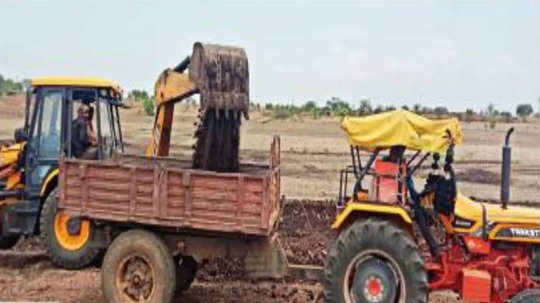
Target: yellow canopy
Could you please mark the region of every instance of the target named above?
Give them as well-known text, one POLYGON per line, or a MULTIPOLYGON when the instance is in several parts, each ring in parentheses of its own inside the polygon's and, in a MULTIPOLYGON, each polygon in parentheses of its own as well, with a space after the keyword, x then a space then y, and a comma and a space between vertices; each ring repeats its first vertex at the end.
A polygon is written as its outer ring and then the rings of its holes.
POLYGON ((39 78, 31 79, 31 86, 70 86, 93 87, 98 87, 109 88, 113 89, 116 93, 120 94, 122 90, 119 85, 115 82, 95 77, 43 77, 39 78))
POLYGON ((446 152, 447 140, 444 138, 446 130, 449 130, 454 138, 456 144, 462 144, 463 136, 461 126, 456 118, 432 120, 404 110, 397 110, 363 117, 345 117, 342 122, 342 127, 346 132, 349 144, 355 146, 362 148, 371 150, 377 147, 382 148, 388 148, 394 145, 403 145, 410 149, 419 150, 426 152, 446 152))

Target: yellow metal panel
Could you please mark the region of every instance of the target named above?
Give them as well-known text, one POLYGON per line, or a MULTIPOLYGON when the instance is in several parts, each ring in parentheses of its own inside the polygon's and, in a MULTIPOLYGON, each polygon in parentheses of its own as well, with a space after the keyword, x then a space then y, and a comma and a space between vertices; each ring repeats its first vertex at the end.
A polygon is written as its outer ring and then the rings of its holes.
POLYGON ((487 221, 491 221, 499 223, 509 223, 532 224, 540 225, 540 209, 530 207, 516 206, 509 205, 507 209, 503 209, 501 205, 488 203, 482 203, 472 200, 458 193, 455 206, 455 214, 461 218, 477 222, 477 224, 469 229, 464 230, 456 228, 456 231, 462 232, 467 231, 474 230, 481 224, 482 218, 482 204, 485 206, 486 211, 487 221))
POLYGON ((145 150, 145 155, 148 157, 153 157, 157 156, 164 157, 169 155, 170 139, 170 135, 172 127, 173 118, 174 110, 174 103, 169 103, 163 104, 157 106, 156 116, 152 133, 152 137, 149 144, 145 150))
POLYGON ((121 89, 119 85, 115 82, 95 77, 43 77, 39 78, 36 78, 30 81, 32 86, 73 86, 92 87, 109 88, 113 89, 117 93, 121 93, 121 89))
POLYGON ((41 188, 40 195, 42 197, 45 195, 48 185, 54 178, 58 176, 59 172, 59 169, 57 168, 50 172, 49 174, 43 183, 41 188))
POLYGON ((390 205, 385 205, 369 203, 355 202, 350 201, 344 209, 338 215, 332 226, 332 229, 337 229, 344 223, 348 216, 355 212, 374 213, 385 214, 398 215, 407 223, 412 224, 412 220, 406 211, 402 207, 390 205))
POLYGON ((23 148, 25 143, 22 143, 18 144, 14 144, 10 146, 1 147, 0 150, 0 168, 2 168, 8 166, 17 162, 19 155, 23 148))
POLYGON ((536 238, 514 237, 498 237, 496 236, 499 231, 504 228, 527 228, 536 229, 540 228, 540 224, 499 224, 489 233, 488 237, 492 240, 496 240, 514 242, 540 243, 540 239, 536 238))

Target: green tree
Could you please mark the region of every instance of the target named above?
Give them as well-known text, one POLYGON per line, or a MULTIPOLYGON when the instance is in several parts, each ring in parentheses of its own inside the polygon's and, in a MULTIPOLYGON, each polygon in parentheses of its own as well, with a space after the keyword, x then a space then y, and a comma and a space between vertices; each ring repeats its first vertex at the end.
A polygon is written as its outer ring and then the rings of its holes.
POLYGON ((146 98, 142 99, 142 104, 144 112, 147 116, 153 116, 155 112, 155 106, 154 99, 152 98, 146 98))
POLYGON ((352 111, 348 102, 336 97, 332 97, 331 99, 326 102, 326 109, 332 114, 330 115, 339 116, 344 116, 349 115, 352 111))
POLYGON ((422 105, 418 103, 416 103, 415 105, 414 103, 413 110, 416 113, 421 113, 422 109, 422 105))
POLYGON ((447 115, 449 112, 447 108, 447 107, 442 106, 438 106, 433 110, 435 114, 439 116, 443 115, 447 115))
POLYGON ((534 111, 532 106, 530 105, 532 104, 519 104, 516 108, 516 115, 524 119, 531 115, 533 112, 534 111))
POLYGON ((358 108, 358 113, 361 117, 363 115, 367 115, 371 114, 373 110, 371 104, 370 100, 365 99, 360 101, 359 110, 358 108))
POLYGON ((0 75, 0 96, 6 94, 12 94, 21 93, 23 90, 23 84, 22 82, 18 82, 8 78, 4 78, 4 77, 0 75))
POLYGON ((307 112, 311 112, 315 109, 317 108, 317 104, 313 101, 307 101, 302 107, 302 111, 307 112))
POLYGON ((377 114, 378 113, 380 113, 384 111, 384 110, 383 106, 379 104, 379 105, 376 106, 373 112, 377 114))
POLYGON ((475 115, 475 113, 473 109, 467 109, 465 112, 465 121, 469 122, 472 121, 475 115))
POLYGON ((490 117, 494 117, 496 115, 497 111, 495 108, 494 104, 491 102, 490 102, 487 107, 486 112, 489 118, 490 117))

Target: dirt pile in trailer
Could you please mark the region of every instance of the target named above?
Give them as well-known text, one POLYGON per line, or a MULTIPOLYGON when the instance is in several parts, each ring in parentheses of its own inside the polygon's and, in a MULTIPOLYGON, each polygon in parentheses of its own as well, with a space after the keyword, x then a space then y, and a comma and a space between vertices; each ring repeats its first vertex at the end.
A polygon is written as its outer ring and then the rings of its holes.
MULTIPOLYGON (((55 268, 44 254, 36 237, 21 242, 12 250, 0 252, 0 300, 22 300, 74 302, 104 302, 100 288, 99 263, 93 267, 79 271, 71 271, 55 268)), ((317 283, 287 280, 271 281, 253 281, 245 277, 242 260, 231 260, 217 259, 206 265, 199 273, 193 286, 174 302, 323 302, 320 292, 320 287, 317 283)), ((288 200, 285 204, 278 231, 289 261, 298 264, 323 264, 326 257, 326 250, 333 237, 333 232, 329 229, 335 214, 334 204, 328 201, 288 200)), ((458 303, 453 294, 439 293, 431 296, 430 303, 458 303)))

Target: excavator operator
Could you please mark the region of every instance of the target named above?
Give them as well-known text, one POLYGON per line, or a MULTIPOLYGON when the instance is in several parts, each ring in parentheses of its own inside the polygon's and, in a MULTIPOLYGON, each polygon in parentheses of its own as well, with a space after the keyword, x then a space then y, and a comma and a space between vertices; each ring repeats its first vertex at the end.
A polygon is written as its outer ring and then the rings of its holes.
POLYGON ((78 109, 76 119, 72 121, 72 132, 71 149, 74 157, 84 159, 97 159, 97 138, 92 124, 93 112, 93 108, 90 106, 85 104, 81 104, 78 109))

